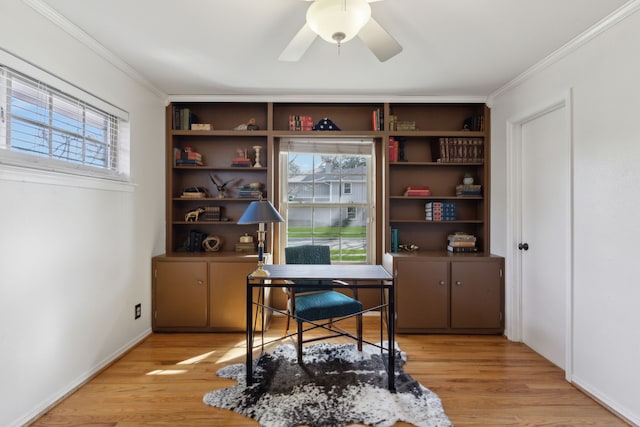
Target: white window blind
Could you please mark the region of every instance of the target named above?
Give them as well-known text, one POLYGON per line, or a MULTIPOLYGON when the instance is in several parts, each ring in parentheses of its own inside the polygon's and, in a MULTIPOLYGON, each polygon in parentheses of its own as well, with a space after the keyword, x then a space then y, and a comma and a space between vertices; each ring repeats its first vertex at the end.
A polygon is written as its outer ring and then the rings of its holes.
MULTIPOLYGON (((49 84, 4 65, 0 64, 0 162, 8 164, 82 175, 122 180, 127 180, 129 172, 129 152, 126 122, 121 118, 122 114, 115 114, 96 107, 85 100, 64 92, 49 84)), ((61 86, 69 85, 61 81, 61 86)), ((97 105, 105 102, 97 100, 97 105)))

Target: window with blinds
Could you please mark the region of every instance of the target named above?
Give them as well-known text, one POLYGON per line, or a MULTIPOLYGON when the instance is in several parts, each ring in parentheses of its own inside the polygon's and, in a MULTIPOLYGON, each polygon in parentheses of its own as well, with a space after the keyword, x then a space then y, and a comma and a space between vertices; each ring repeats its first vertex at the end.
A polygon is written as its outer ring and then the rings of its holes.
POLYGON ((120 134, 122 119, 114 114, 102 110, 72 95, 55 88, 48 84, 0 64, 0 162, 25 165, 25 160, 40 168, 86 175, 122 179, 126 179, 128 174, 128 159, 124 162, 127 166, 119 165, 124 147, 119 145, 123 139, 120 134))
POLYGON ((281 226, 283 247, 307 244, 330 245, 333 263, 369 263, 374 257, 375 252, 374 191, 374 145, 372 140, 336 139, 317 138, 313 139, 288 139, 280 141, 280 163, 281 167, 280 192, 283 196, 279 203, 286 222, 281 226))

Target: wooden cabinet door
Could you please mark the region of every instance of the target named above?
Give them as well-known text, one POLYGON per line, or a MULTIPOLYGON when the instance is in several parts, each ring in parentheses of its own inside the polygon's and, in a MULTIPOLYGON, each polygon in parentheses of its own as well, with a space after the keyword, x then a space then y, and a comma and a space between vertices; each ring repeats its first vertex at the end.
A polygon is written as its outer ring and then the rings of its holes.
POLYGON ((488 328, 502 328, 502 283, 501 264, 497 262, 451 262, 451 327, 475 329, 488 328))
POLYGON ((159 328, 188 327, 207 327, 208 294, 207 267, 207 262, 165 262, 159 261, 155 263, 154 280, 154 299, 155 303, 154 326, 159 328))
POLYGON ((255 270, 257 264, 245 262, 211 262, 210 267, 211 299, 210 300, 210 326, 216 329, 234 331, 244 331, 246 327, 246 278, 248 274, 255 270))
POLYGON ((397 260, 396 296, 397 331, 407 331, 425 329, 448 328, 448 263, 444 261, 423 261, 397 260))

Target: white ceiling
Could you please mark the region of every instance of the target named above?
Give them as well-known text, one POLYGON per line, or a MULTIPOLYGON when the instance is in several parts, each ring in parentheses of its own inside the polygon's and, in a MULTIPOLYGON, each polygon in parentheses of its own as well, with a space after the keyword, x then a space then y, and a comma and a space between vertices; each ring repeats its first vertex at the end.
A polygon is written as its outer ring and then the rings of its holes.
POLYGON ((343 45, 339 56, 336 46, 317 38, 298 63, 278 62, 277 57, 303 24, 310 3, 298 0, 31 0, 51 7, 140 74, 161 92, 170 95, 314 95, 407 96, 487 96, 578 36, 623 5, 628 0, 385 0, 372 3, 372 15, 404 48, 399 55, 383 63, 379 62, 358 38, 343 45))

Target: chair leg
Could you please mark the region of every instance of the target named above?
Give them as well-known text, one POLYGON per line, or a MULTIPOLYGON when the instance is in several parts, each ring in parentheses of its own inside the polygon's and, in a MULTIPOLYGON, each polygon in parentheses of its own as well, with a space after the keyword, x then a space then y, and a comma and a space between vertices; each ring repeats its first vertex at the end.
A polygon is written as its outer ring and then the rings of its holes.
POLYGON ((362 321, 362 315, 360 314, 356 316, 356 320, 357 336, 358 340, 357 343, 358 351, 362 351, 362 345, 363 341, 362 336, 363 332, 362 321))
POLYGON ((287 309, 287 316, 286 320, 285 331, 284 335, 286 335, 289 333, 290 323, 291 314, 287 309))
POLYGON ((302 326, 302 321, 298 320, 297 323, 297 350, 298 364, 302 365, 302 339, 303 335, 302 330, 303 324, 302 326))

